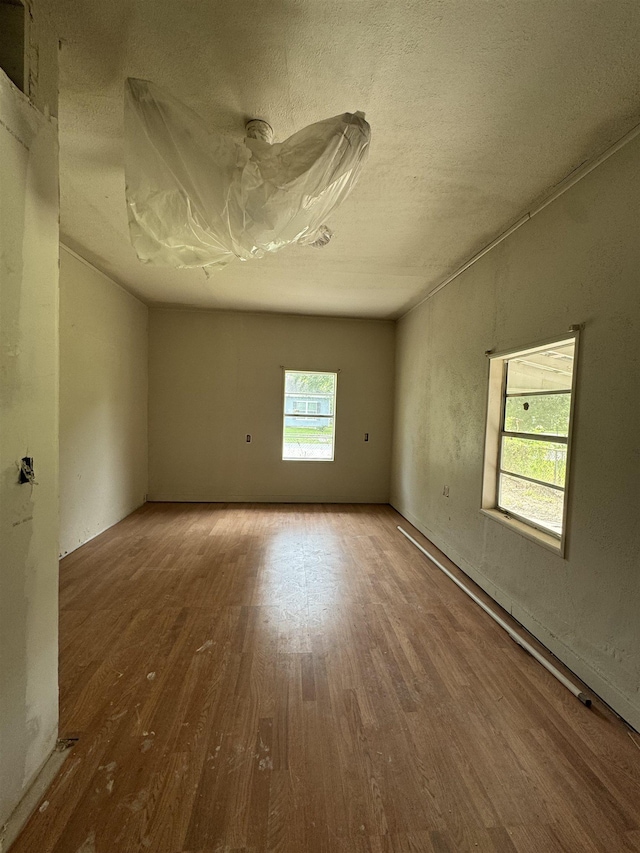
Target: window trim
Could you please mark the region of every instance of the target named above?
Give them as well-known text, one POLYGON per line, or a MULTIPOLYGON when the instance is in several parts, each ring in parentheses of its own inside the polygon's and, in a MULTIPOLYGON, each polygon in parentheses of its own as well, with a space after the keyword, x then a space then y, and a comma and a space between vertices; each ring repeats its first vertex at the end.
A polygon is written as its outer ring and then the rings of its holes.
MULTIPOLYGON (((564 558, 570 521, 569 516, 569 499, 571 488, 571 469, 572 443, 576 405, 576 393, 579 359, 579 329, 573 327, 570 332, 524 346, 496 352, 487 352, 488 362, 488 389, 485 416, 485 443, 482 474, 481 513, 564 558), (574 342, 574 358, 570 393, 571 397, 568 431, 566 439, 567 452, 563 510, 563 528, 560 536, 555 535, 513 512, 503 510, 498 507, 498 486, 500 471, 500 455, 501 437, 504 433, 504 413, 506 402, 506 368, 508 360, 568 342, 574 342)), ((558 436, 548 436, 544 440, 557 442, 558 436)), ((560 443, 565 443, 563 436, 560 443)))
POLYGON ((281 435, 282 439, 280 457, 280 462, 319 462, 330 463, 335 462, 336 452, 336 427, 337 405, 338 377, 339 370, 316 370, 282 367, 283 380, 282 385, 282 402, 281 406, 282 420, 282 430, 281 435), (334 376, 333 409, 333 414, 303 414, 286 412, 286 381, 287 373, 316 374, 329 374, 334 376), (332 448, 332 454, 330 458, 296 457, 284 457, 284 439, 287 417, 294 417, 303 420, 324 418, 333 420, 332 448))

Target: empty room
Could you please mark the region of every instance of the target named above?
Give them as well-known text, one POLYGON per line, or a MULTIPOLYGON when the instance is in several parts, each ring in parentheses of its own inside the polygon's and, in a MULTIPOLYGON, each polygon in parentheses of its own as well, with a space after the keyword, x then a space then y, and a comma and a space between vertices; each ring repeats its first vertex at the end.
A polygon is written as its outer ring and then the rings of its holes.
POLYGON ((0 0, 0 853, 640 853, 640 4, 635 0, 399 0, 246 0, 88 0, 0 0))

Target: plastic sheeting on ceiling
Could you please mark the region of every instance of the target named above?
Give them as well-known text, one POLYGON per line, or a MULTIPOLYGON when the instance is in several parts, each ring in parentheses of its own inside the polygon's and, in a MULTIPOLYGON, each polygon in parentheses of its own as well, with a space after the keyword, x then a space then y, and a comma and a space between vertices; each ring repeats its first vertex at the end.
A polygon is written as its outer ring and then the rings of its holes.
POLYGON ((222 267, 236 258, 243 260, 258 258, 292 243, 321 246, 327 243, 331 233, 324 223, 329 215, 348 196, 357 181, 369 151, 370 128, 362 112, 346 113, 309 125, 282 142, 273 145, 261 138, 245 138, 240 143, 205 126, 199 115, 149 81, 129 78, 125 84, 126 192, 131 240, 141 262, 177 268, 222 267))

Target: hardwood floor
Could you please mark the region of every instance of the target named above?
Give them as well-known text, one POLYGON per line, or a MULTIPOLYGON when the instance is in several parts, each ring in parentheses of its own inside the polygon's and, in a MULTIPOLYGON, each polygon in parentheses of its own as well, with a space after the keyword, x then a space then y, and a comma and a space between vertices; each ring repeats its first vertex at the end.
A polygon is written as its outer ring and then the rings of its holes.
POLYGON ((348 853, 533 853, 539 851, 640 851, 640 738, 597 701, 587 710, 395 530, 398 523, 426 542, 388 506, 149 504, 61 562, 61 736, 80 738, 51 789, 12 849, 12 853, 259 853, 348 853))

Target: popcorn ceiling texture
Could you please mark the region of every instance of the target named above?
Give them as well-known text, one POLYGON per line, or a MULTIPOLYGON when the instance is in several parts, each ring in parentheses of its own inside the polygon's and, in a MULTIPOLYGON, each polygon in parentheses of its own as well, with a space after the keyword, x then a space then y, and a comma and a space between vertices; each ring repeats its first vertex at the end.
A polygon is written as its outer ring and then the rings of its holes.
POLYGON ((60 122, 62 231, 64 241, 147 302, 218 308, 395 318, 521 215, 564 176, 619 138, 640 120, 640 4, 633 0, 593 3, 576 0, 509 3, 489 2, 326 2, 319 0, 259 3, 159 2, 58 3, 48 0, 62 46, 60 61, 60 122), (122 119, 123 82, 127 75, 150 79, 174 93, 222 131, 241 137, 246 119, 259 116, 273 125, 276 141, 314 121, 345 111, 363 110, 372 127, 371 156, 357 189, 329 222, 336 238, 320 253, 298 246, 271 258, 236 265, 206 279, 202 272, 161 270, 139 264, 129 243, 124 198, 122 119))

